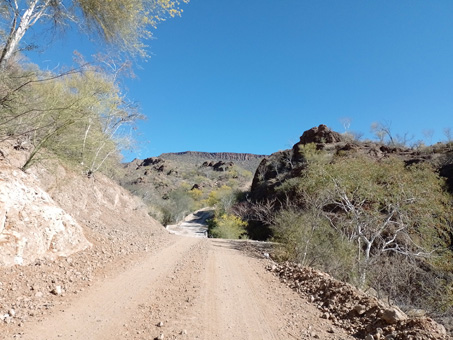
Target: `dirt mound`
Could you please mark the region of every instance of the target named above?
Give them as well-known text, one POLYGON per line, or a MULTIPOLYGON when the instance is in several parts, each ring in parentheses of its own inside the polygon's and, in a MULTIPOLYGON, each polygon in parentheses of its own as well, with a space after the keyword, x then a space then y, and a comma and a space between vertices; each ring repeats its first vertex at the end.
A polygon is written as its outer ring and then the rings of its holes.
POLYGON ((322 317, 331 320, 333 324, 346 330, 355 336, 369 340, 378 339, 394 340, 425 339, 449 339, 443 326, 426 317, 410 318, 396 307, 387 305, 383 302, 358 290, 352 286, 337 280, 326 274, 311 268, 291 263, 269 265, 268 269, 277 275, 283 282, 315 304, 322 313, 322 317))

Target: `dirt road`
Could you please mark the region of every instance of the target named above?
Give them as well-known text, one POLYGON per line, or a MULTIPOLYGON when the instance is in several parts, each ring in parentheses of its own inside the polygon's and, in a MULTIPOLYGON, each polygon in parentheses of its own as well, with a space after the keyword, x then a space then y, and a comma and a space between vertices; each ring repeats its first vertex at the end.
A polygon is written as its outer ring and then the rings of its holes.
POLYGON ((169 232, 173 234, 194 237, 207 237, 208 229, 207 224, 207 220, 212 217, 214 212, 213 208, 204 208, 190 214, 182 221, 175 225, 169 225, 165 227, 169 232))
POLYGON ((350 339, 341 329, 333 328, 329 321, 321 318, 321 312, 313 305, 306 302, 265 269, 265 259, 259 258, 259 254, 243 250, 248 247, 245 242, 224 241, 189 237, 173 236, 172 242, 164 248, 114 276, 95 281, 91 287, 68 301, 67 305, 40 320, 25 324, 22 335, 16 338, 37 340, 66 339, 153 339, 160 337, 164 339, 255 339, 350 339))

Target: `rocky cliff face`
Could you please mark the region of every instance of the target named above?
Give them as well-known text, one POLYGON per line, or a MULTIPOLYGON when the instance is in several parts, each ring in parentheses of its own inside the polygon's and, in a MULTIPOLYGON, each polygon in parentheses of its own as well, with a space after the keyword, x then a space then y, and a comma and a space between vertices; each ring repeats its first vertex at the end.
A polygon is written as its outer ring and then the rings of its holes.
POLYGON ((261 159, 265 157, 265 155, 259 155, 247 153, 240 153, 220 152, 208 153, 210 152, 205 152, 185 151, 187 152, 169 153, 164 153, 158 157, 164 158, 171 159, 177 156, 182 156, 199 158, 209 160, 214 160, 235 161, 246 161, 256 159, 261 159))
POLYGON ((194 165, 200 165, 206 161, 210 162, 213 161, 234 162, 238 166, 249 171, 254 172, 260 162, 265 156, 247 153, 213 152, 215 153, 204 152, 186 151, 188 152, 170 153, 165 153, 159 156, 160 159, 171 160, 180 163, 188 163, 194 165))

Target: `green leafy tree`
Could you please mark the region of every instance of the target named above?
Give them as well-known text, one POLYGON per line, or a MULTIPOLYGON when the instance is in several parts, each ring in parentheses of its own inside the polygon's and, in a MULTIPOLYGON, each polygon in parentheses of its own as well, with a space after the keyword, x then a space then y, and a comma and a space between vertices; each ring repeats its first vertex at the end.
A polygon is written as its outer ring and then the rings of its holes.
POLYGON ((28 30, 38 23, 49 28, 56 29, 75 24, 81 31, 91 35, 94 34, 102 41, 132 55, 145 55, 143 40, 151 36, 150 29, 166 18, 180 15, 179 1, 175 0, 76 0, 69 1, 56 0, 10 0, 2 2, 0 6, 1 22, 1 36, 0 67, 4 66, 7 62, 19 49, 19 44, 28 30))
POLYGON ((246 234, 246 229, 247 223, 237 216, 230 214, 217 214, 214 218, 209 221, 209 227, 208 231, 210 236, 214 238, 235 239, 244 238, 246 234))
POLYGON ((237 194, 230 186, 224 185, 216 190, 211 191, 208 196, 206 203, 208 206, 215 207, 220 213, 224 213, 228 211, 236 201, 237 194))
POLYGON ((82 74, 77 74, 70 77, 67 86, 73 90, 74 94, 85 100, 83 104, 84 115, 71 126, 71 133, 60 134, 48 148, 52 149, 56 154, 66 153, 67 157, 81 165, 85 172, 89 175, 100 170, 108 159, 115 155, 121 150, 130 146, 132 142, 130 132, 136 120, 143 117, 137 110, 136 106, 128 102, 115 82, 113 76, 98 69, 92 69, 82 74), (57 150, 53 150, 53 145, 59 145, 57 150))

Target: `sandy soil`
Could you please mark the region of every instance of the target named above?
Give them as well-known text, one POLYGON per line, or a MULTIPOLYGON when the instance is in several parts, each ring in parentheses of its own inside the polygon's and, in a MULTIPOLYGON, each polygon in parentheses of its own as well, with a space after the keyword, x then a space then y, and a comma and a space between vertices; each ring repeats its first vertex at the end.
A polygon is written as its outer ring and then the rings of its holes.
POLYGON ((313 305, 302 299, 265 269, 266 259, 260 257, 254 252, 245 252, 240 242, 174 236, 171 242, 159 252, 154 253, 111 277, 96 281, 75 298, 69 300, 56 311, 40 320, 35 320, 24 325, 21 335, 15 335, 20 339, 154 339, 159 337, 166 339, 302 339, 308 338, 333 339, 350 339, 343 330, 333 327, 328 320, 321 319, 321 312, 313 305))

